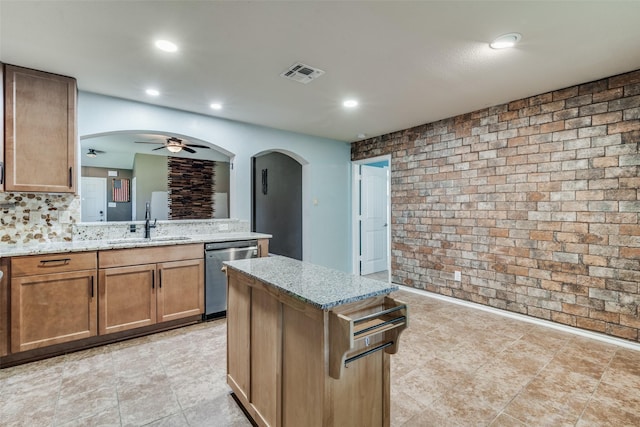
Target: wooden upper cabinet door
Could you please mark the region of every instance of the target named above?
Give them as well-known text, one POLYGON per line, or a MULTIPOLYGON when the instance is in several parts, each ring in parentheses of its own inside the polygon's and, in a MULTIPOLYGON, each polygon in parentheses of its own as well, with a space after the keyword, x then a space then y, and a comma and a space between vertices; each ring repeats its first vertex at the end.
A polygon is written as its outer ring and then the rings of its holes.
POLYGON ((134 266, 99 269, 99 304, 98 327, 100 335, 156 324, 156 294, 157 290, 156 267, 154 263, 134 266))
POLYGON ((77 91, 75 79, 9 65, 5 66, 5 191, 67 193, 75 193, 77 188, 75 163, 77 142, 76 119, 76 105, 77 91))
POLYGON ((186 317, 201 315, 204 311, 204 259, 158 263, 157 322, 169 321, 186 317))
POLYGON ((97 300, 95 270, 18 277, 11 279, 11 349, 14 353, 89 337, 97 335, 97 300))

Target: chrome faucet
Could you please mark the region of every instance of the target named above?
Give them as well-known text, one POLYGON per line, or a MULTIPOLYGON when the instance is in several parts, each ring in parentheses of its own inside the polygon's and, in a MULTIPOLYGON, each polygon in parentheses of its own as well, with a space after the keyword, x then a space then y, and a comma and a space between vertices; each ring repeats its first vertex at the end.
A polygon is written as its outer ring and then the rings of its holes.
POLYGON ((156 228, 157 218, 154 221, 152 225, 150 222, 151 217, 150 212, 150 202, 146 202, 145 219, 145 233, 144 237, 147 238, 151 238, 151 228, 156 228))

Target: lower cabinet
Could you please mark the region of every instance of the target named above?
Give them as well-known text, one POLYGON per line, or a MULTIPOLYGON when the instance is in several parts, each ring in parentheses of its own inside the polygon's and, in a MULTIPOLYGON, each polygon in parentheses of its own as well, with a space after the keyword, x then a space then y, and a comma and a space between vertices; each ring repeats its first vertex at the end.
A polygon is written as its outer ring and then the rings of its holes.
POLYGON ((11 281, 11 350, 14 353, 91 337, 97 335, 96 252, 91 253, 20 257, 12 258, 11 263, 12 276, 11 281))
MULTIPOLYGON (((94 345, 103 341, 100 336, 168 322, 172 325, 196 321, 204 311, 204 244, 187 244, 166 246, 87 252, 21 256, 0 260, 0 269, 5 273, 0 283, 0 365, 5 361, 26 360, 50 353, 55 354, 74 348, 74 343, 42 349, 46 347, 96 337, 88 341, 82 341, 79 345, 94 345)), ((153 327, 144 331, 153 331, 153 327)))
POLYGON ((105 251, 99 253, 99 333, 102 335, 199 315, 204 312, 204 271, 203 246, 198 244, 164 247, 142 248, 105 251))

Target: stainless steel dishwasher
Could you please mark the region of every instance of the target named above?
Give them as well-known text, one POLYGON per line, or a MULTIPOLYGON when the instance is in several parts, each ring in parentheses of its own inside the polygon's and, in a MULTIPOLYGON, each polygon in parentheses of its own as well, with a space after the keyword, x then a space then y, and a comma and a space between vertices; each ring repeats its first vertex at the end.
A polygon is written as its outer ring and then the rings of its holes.
POLYGON ((244 241, 235 241, 211 243, 205 244, 205 260, 206 264, 205 279, 205 312, 203 316, 205 320, 226 315, 226 277, 225 273, 221 271, 224 261, 236 260, 254 258, 258 256, 258 244, 257 240, 246 240, 244 241))

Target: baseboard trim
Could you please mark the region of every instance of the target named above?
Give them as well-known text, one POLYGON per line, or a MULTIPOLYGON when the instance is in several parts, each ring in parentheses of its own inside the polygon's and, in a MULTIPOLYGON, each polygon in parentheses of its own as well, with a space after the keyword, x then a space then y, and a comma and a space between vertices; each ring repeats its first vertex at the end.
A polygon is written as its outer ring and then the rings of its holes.
POLYGON ((585 330, 537 318, 492 307, 451 297, 399 284, 396 284, 400 290, 418 294, 431 298, 484 311, 517 320, 538 325, 584 337, 636 351, 640 351, 640 343, 636 343, 622 339, 595 332, 585 330))

